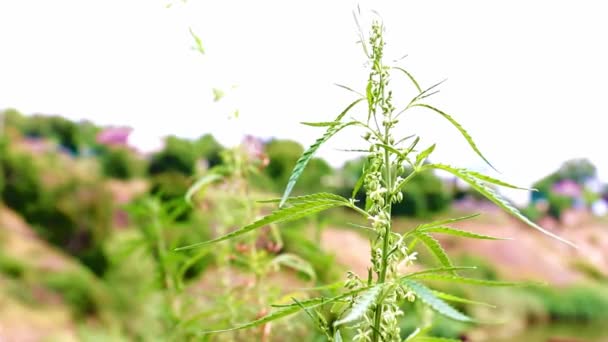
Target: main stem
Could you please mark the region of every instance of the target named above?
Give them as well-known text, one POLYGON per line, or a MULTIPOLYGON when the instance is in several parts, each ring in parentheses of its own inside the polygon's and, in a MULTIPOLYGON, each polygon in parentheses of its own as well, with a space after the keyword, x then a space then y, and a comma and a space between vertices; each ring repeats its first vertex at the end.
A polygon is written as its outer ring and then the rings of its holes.
MULTIPOLYGON (((386 211, 388 218, 388 222, 385 229, 383 240, 382 257, 381 268, 377 284, 382 284, 385 282, 388 265, 389 242, 391 229, 391 210, 392 208, 391 197, 393 185, 392 182, 392 176, 389 151, 385 148, 384 155, 384 167, 385 165, 384 179, 387 189, 385 201, 386 211)), ((373 342, 379 341, 380 335, 380 330, 383 308, 382 301, 377 306, 374 319, 373 342)), ((385 128, 384 143, 388 145, 389 143, 389 124, 385 128)), ((390 123, 391 117, 389 112, 388 120, 390 123)))

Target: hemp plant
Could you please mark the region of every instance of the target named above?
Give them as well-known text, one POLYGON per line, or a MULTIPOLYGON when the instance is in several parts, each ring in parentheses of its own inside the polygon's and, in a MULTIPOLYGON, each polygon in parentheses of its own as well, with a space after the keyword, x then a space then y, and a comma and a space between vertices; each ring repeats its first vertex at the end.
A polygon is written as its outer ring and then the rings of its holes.
MULTIPOLYGON (((428 158, 434 151, 435 145, 419 149, 420 136, 399 136, 404 114, 416 107, 441 116, 458 130, 476 154, 491 166, 465 129, 451 116, 426 102, 427 98, 436 93, 438 84, 424 89, 405 68, 384 64, 384 27, 379 21, 373 21, 368 41, 359 29, 364 52, 368 58, 369 76, 364 93, 352 91, 360 96, 346 107, 333 121, 303 124, 326 129, 325 133, 305 151, 296 164, 281 199, 271 200, 280 205, 276 211, 250 224, 212 240, 193 245, 202 246, 234 238, 273 223, 283 223, 303 218, 335 207, 346 207, 363 216, 370 225, 359 227, 372 232, 371 245, 371 266, 368 270, 367 279, 362 279, 352 272, 348 272, 343 292, 330 298, 294 299, 292 304, 273 305, 275 311, 251 322, 222 330, 206 332, 212 333, 251 328, 303 311, 309 316, 330 341, 342 341, 344 336, 352 336, 352 341, 402 341, 399 319, 406 314, 401 307, 405 301, 419 301, 437 313, 457 321, 474 322, 470 317, 452 307, 448 301, 472 303, 466 299, 429 289, 421 280, 440 280, 494 286, 507 286, 515 283, 482 280, 460 276, 457 271, 470 268, 454 266, 446 252, 432 235, 445 234, 466 238, 496 240, 500 239, 450 227, 452 223, 472 218, 476 215, 431 222, 419 225, 404 233, 395 232, 392 228, 391 207, 403 200, 403 191, 411 180, 419 174, 436 170, 447 172, 463 180, 482 195, 508 213, 541 232, 566 243, 570 243, 544 229, 528 219, 489 186, 497 186, 524 189, 474 171, 448 165, 428 162, 428 158), (362 137, 369 146, 366 163, 350 199, 330 193, 320 193, 296 197, 289 197, 295 183, 318 148, 341 130, 356 127, 363 129, 362 137), (393 92, 390 86, 393 72, 403 74, 417 92, 404 108, 398 109, 393 103, 393 92), (418 243, 425 245, 440 263, 440 267, 413 272, 410 267, 416 260, 417 253, 414 249, 418 243), (366 116, 360 118, 346 116, 356 107, 366 103, 366 116), (367 198, 362 209, 356 202, 355 196, 363 186, 367 198), (319 309, 330 304, 334 315, 323 315, 319 309)), ((425 336, 428 327, 419 327, 406 341, 433 341, 433 337, 425 336)))

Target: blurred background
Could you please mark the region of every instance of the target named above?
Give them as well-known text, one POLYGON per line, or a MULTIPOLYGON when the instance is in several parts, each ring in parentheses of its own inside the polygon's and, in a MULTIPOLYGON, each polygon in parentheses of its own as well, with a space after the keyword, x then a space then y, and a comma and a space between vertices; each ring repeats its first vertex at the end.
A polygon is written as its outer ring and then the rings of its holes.
MULTIPOLYGON (((174 248, 200 242, 244 225, 274 208, 255 201, 279 197, 299 156, 324 130, 298 123, 331 120, 356 96, 334 83, 364 92, 367 74, 352 14, 357 2, 289 4, 269 1, 242 2, 174 1, 25 1, 0 3, 0 341, 285 341, 285 331, 296 340, 323 341, 304 314, 247 332, 201 336, 201 330, 231 326, 267 314, 267 303, 289 302, 291 297, 338 290, 318 287, 343 281, 347 269, 366 277, 369 264, 369 237, 347 223, 364 223, 350 213, 336 209, 293 223, 264 227, 261 233, 216 247, 175 252, 174 248)), ((424 88, 449 77, 430 101, 460 121, 501 174, 485 167, 454 128, 434 116, 414 111, 403 119, 401 135, 418 134, 424 143, 438 142, 431 160, 484 172, 539 191, 498 190, 533 221, 580 246, 577 251, 521 225, 464 184, 443 174, 422 174, 405 189, 403 202, 393 208, 396 229, 403 232, 425 221, 477 213, 481 215, 458 226, 479 233, 514 239, 499 242, 441 239, 457 265, 478 265, 469 275, 492 280, 531 280, 548 284, 510 288, 438 284, 436 288, 493 304, 497 307, 460 303, 456 307, 492 325, 467 325, 436 317, 433 332, 439 336, 475 341, 608 341, 608 220, 608 163, 602 143, 608 56, 600 43, 608 27, 598 4, 587 0, 579 3, 514 1, 507 3, 429 1, 424 3, 360 2, 363 30, 376 9, 387 27, 387 59, 396 60, 414 74, 424 88)), ((327 191, 350 197, 364 165, 363 153, 343 151, 367 147, 356 130, 333 138, 311 161, 293 191, 298 195, 327 191)), ((416 95, 405 81, 393 81, 397 105, 416 95)), ((410 333, 418 323, 420 308, 411 304, 401 330, 410 333)), ((436 266, 430 254, 421 250, 420 266, 436 266)), ((363 190, 354 196, 364 200, 363 190)))

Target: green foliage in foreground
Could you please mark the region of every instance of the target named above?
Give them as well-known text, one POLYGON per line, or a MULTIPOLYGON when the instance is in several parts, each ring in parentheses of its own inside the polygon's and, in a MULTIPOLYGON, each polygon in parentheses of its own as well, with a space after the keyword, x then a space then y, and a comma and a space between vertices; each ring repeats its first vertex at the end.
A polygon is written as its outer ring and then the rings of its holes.
MULTIPOLYGON (((404 201, 403 190, 411 186, 411 181, 423 174, 437 170, 447 172, 463 180, 483 196, 511 215, 537 230, 564 242, 569 243, 532 222, 498 194, 491 186, 518 188, 506 182, 472 171, 448 165, 427 162, 436 146, 423 147, 418 145, 420 138, 394 136, 402 114, 415 107, 442 117, 458 130, 476 154, 491 166, 466 130, 451 115, 425 102, 427 98, 436 93, 436 85, 423 89, 410 73, 402 68, 395 69, 405 73, 418 92, 401 111, 393 105, 393 93, 389 86, 393 67, 384 64, 383 25, 374 21, 368 41, 361 32, 361 43, 369 60, 369 78, 364 92, 352 91, 361 96, 350 104, 333 121, 305 124, 309 126, 325 128, 325 132, 298 158, 292 171, 277 210, 266 216, 213 239, 181 248, 190 249, 244 236, 270 224, 296 220, 337 207, 349 208, 362 216, 371 223, 366 229, 374 232, 371 242, 371 266, 365 279, 349 271, 344 291, 334 296, 309 299, 294 299, 292 304, 282 305, 266 315, 249 322, 222 329, 208 329, 204 333, 231 332, 265 325, 273 321, 303 311, 326 337, 330 341, 342 341, 349 335, 354 342, 403 341, 399 319, 407 313, 402 310, 402 302, 420 302, 438 314, 460 322, 474 322, 474 319, 450 305, 446 300, 458 298, 454 295, 436 293, 422 282, 427 280, 444 281, 486 286, 512 286, 514 283, 464 277, 457 274, 464 268, 454 265, 434 234, 447 234, 476 239, 495 239, 452 228, 448 224, 465 218, 422 224, 403 234, 394 232, 391 226, 393 205, 404 201), (367 160, 350 199, 324 192, 298 197, 289 197, 296 184, 319 147, 340 131, 356 127, 364 131, 363 138, 369 146, 367 160), (417 253, 414 249, 418 242, 423 245, 436 257, 440 267, 419 272, 411 272, 406 269, 415 262, 417 253), (361 119, 346 115, 358 109, 357 104, 367 104, 367 114, 361 119), (355 197, 360 188, 365 190, 364 210, 357 206, 355 197), (331 304, 333 315, 329 316, 323 313, 322 308, 331 304)), ((405 341, 443 341, 428 335, 432 322, 427 321, 408 337, 405 341)))

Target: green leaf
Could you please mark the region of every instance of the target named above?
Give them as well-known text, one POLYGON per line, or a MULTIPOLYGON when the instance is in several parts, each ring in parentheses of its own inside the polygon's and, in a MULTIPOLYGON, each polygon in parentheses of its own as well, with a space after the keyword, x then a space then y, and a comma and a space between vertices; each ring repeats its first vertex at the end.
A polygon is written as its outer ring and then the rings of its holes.
POLYGON ((339 87, 354 93, 360 95, 358 96, 365 96, 361 93, 347 86, 340 84, 335 83, 335 85, 339 87))
POLYGON ((433 144, 428 148, 423 151, 416 156, 416 161, 415 163, 418 168, 434 150, 436 146, 436 144, 433 144))
POLYGON ((494 305, 482 302, 471 300, 450 294, 441 292, 439 291, 433 290, 433 293, 439 298, 448 301, 466 304, 469 304, 485 306, 493 308, 497 308, 494 305))
POLYGON ((392 153, 398 156, 403 156, 403 153, 399 151, 393 147, 382 143, 376 143, 377 146, 381 147, 387 151, 392 153))
POLYGON ((574 244, 546 230, 535 223, 522 214, 510 203, 499 195, 492 189, 484 185, 482 182, 459 169, 443 164, 429 164, 424 166, 424 168, 433 169, 440 169, 449 172, 468 183, 473 188, 485 197, 507 212, 533 228, 538 230, 543 233, 571 246, 577 248, 574 244))
POLYGON ((365 178, 367 174, 369 159, 367 159, 363 166, 362 173, 355 184, 352 191, 351 198, 354 199, 361 188, 363 186, 365 178))
POLYGON ((464 171, 469 175, 478 179, 486 183, 489 183, 505 187, 522 190, 533 191, 536 189, 533 189, 522 187, 517 186, 489 176, 470 170, 462 170, 464 171))
MULTIPOLYGON (((418 233, 415 236, 422 242, 423 242, 429 250, 445 268, 452 268, 454 267, 447 254, 443 248, 441 247, 440 243, 431 236, 425 233, 418 233)), ((455 274, 453 270, 448 272, 455 274)))
POLYGON ((323 127, 334 126, 340 124, 340 122, 332 121, 328 121, 330 122, 301 122, 301 124, 314 127, 323 127))
POLYGON ((457 321, 466 322, 472 322, 472 319, 454 308, 444 301, 435 296, 431 290, 422 284, 410 279, 401 280, 409 289, 415 293, 420 300, 436 312, 446 317, 457 321))
POLYGON ((403 68, 399 67, 394 67, 392 68, 403 72, 412 82, 416 88, 419 93, 422 93, 422 90, 418 83, 415 79, 408 71, 403 68))
POLYGON ((487 235, 479 234, 471 232, 453 228, 444 226, 436 226, 434 227, 426 228, 421 230, 422 232, 429 233, 438 233, 456 236, 468 238, 488 240, 512 240, 509 238, 500 238, 487 235))
POLYGON ((230 328, 217 330, 206 331, 200 332, 203 334, 226 332, 245 329, 255 327, 299 312, 304 308, 308 308, 310 309, 318 307, 348 298, 354 295, 367 290, 372 287, 365 287, 359 289, 353 290, 337 296, 329 298, 317 298, 303 301, 299 301, 289 306, 284 307, 256 320, 230 328))
POLYGON ((186 203, 192 204, 192 198, 195 194, 208 185, 214 182, 223 178, 223 176, 219 174, 214 173, 210 173, 203 176, 197 180, 197 182, 192 185, 188 190, 185 196, 186 203))
POLYGON ((375 286, 358 296, 355 300, 354 304, 349 311, 346 316, 339 320, 334 322, 334 326, 350 323, 358 320, 365 315, 365 314, 374 304, 380 292, 381 287, 375 286))
POLYGON ((458 339, 454 339, 438 337, 422 336, 424 337, 418 337, 413 340, 415 342, 460 342, 462 341, 458 339))
MULTIPOLYGON (((289 179, 281 201, 278 207, 282 207, 292 191, 295 184, 310 160, 319 147, 339 131, 358 122, 349 122, 341 124, 330 126, 322 137, 318 138, 302 155, 298 160, 289 179)), ((358 99, 347 107, 334 121, 340 121, 345 114, 355 105, 364 99, 358 99)))
POLYGON ((530 286, 536 284, 531 282, 518 282, 498 281, 482 279, 471 278, 454 275, 438 274, 421 274, 421 275, 410 277, 415 279, 436 280, 454 282, 476 285, 494 287, 530 286))
POLYGON ((313 281, 317 279, 314 269, 309 262, 296 255, 288 253, 283 253, 273 259, 270 263, 271 266, 277 266, 281 265, 303 273, 307 275, 313 281))
POLYGON ((402 279, 409 278, 413 278, 421 275, 428 274, 436 273, 449 272, 460 270, 472 270, 478 268, 474 266, 455 266, 453 267, 441 267, 428 269, 421 271, 411 273, 401 278, 404 278, 402 279))
POLYGON ((342 197, 336 195, 324 193, 321 193, 316 195, 302 196, 298 202, 293 203, 293 206, 279 209, 261 219, 258 220, 253 223, 222 236, 211 240, 183 247, 178 248, 175 250, 182 250, 189 249, 222 241, 236 237, 272 223, 287 222, 293 221, 328 209, 340 206, 350 206, 350 202, 342 197))
POLYGON ((420 137, 416 137, 416 138, 405 151, 405 152, 402 154, 406 156, 413 151, 416 146, 419 142, 420 141, 420 137))
POLYGON ((343 338, 342 337, 339 329, 335 331, 334 336, 333 338, 334 342, 343 342, 343 338))
POLYGON ((192 29, 193 28, 189 28, 189 31, 195 42, 195 45, 193 49, 201 53, 201 54, 205 54, 205 52, 204 48, 202 44, 202 41, 198 35, 196 35, 192 29))
POLYGON ((217 88, 214 88, 212 89, 214 98, 213 99, 214 102, 217 102, 222 99, 225 95, 225 94, 222 90, 217 88))
POLYGON ((442 226, 444 225, 462 221, 476 217, 480 215, 481 214, 473 214, 469 215, 456 218, 452 218, 448 219, 435 221, 428 223, 423 224, 417 227, 417 229, 421 229, 431 227, 442 226))
POLYGON ((436 108, 429 105, 425 104, 418 103, 411 106, 413 107, 417 106, 429 109, 441 115, 456 127, 464 138, 466 139, 470 146, 492 169, 497 170, 485 157, 474 142, 472 138, 464 128, 455 120, 451 116, 440 110, 436 108))

